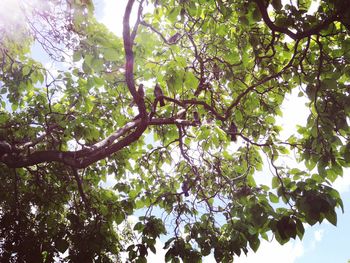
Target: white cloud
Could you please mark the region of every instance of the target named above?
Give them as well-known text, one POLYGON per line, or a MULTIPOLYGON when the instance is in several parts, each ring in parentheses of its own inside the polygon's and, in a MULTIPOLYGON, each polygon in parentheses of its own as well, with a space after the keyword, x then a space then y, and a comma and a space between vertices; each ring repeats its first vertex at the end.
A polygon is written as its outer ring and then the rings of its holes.
POLYGON ((292 135, 296 134, 297 128, 296 130, 296 125, 300 125, 304 126, 307 122, 307 118, 309 115, 309 110, 305 105, 309 100, 305 97, 298 97, 299 89, 293 89, 291 94, 287 94, 283 103, 281 107, 283 114, 283 116, 277 118, 277 124, 284 128, 281 132, 281 138, 287 138, 292 135))
MULTIPOLYGON (((101 22, 106 25, 109 30, 110 30, 118 36, 122 36, 123 28, 123 19, 127 1, 125 0, 96 0, 94 5, 100 5, 100 3, 103 7, 102 17, 100 21, 101 22)), ((131 29, 136 22, 138 7, 138 3, 136 0, 131 13, 130 19, 130 23, 131 29)), ((144 1, 143 8, 143 14, 148 12, 152 12, 153 8, 151 4, 146 5, 144 1)))
POLYGON ((311 250, 314 250, 316 247, 316 243, 321 242, 323 238, 324 234, 324 230, 322 229, 314 231, 314 238, 311 242, 311 250))
POLYGON ((316 242, 320 242, 321 241, 323 237, 324 231, 323 229, 319 229, 321 230, 316 230, 314 233, 314 237, 316 242))
MULTIPOLYGON (((123 19, 126 5, 127 1, 123 0, 114 1, 110 0, 103 0, 103 5, 104 7, 101 22, 107 26, 109 30, 110 30, 118 36, 122 36, 123 26, 123 19)), ((135 4, 132 11, 131 15, 130 24, 131 26, 135 23, 138 5, 136 4, 135 4)))
POLYGON ((147 257, 147 262, 165 262, 165 254, 167 250, 165 250, 163 249, 164 245, 161 241, 157 240, 156 243, 155 247, 156 249, 156 254, 154 254, 151 252, 150 251, 147 257))
MULTIPOLYGON (((260 245, 259 249, 256 254, 251 250, 246 257, 243 253, 238 259, 238 257, 234 259, 234 263, 252 263, 261 262, 278 263, 282 262, 287 263, 293 263, 297 261, 295 260, 303 255, 304 251, 301 241, 298 240, 289 242, 283 246, 279 244, 276 240, 270 242, 263 240, 260 245)), ((156 246, 157 254, 150 252, 147 258, 148 262, 165 262, 164 258, 166 251, 162 249, 164 244, 157 240, 156 246)), ((213 253, 203 259, 203 263, 216 263, 213 253)))
MULTIPOLYGON (((303 247, 301 242, 299 241, 290 242, 282 246, 276 241, 269 242, 264 240, 261 244, 258 251, 255 253, 250 250, 246 257, 243 253, 241 256, 234 259, 234 263, 252 263, 261 262, 278 263, 282 262, 287 263, 295 263, 297 258, 302 256, 304 251, 303 247)), ((216 263, 213 253, 208 256, 208 257, 204 258, 203 263, 216 263)))
MULTIPOLYGON (((295 263, 297 258, 302 256, 304 252, 303 246, 300 240, 292 241, 288 242, 287 244, 281 245, 275 240, 270 242, 263 240, 257 252, 255 253, 250 251, 247 256, 244 255, 236 259, 234 263, 252 263, 261 262, 278 263, 282 262, 287 263, 295 263)), ((215 262, 214 260, 210 262, 215 262)))
POLYGON ((204 258, 203 259, 203 263, 212 263, 216 262, 214 256, 212 252, 210 255, 204 258))
POLYGON ((101 22, 107 26, 112 32, 119 36, 123 35, 122 34, 122 25, 124 12, 126 4, 126 1, 111 1, 105 0, 103 1, 104 3, 103 16, 101 20, 101 22))
POLYGON ((309 9, 307 13, 310 15, 314 15, 315 13, 318 9, 320 4, 320 0, 313 0, 309 9))

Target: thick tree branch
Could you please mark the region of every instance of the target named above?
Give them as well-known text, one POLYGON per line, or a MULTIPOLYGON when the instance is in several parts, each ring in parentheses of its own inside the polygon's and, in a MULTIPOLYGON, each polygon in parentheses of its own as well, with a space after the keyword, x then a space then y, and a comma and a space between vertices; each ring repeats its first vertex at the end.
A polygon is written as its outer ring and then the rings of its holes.
POLYGON ((0 156, 0 161, 11 167, 24 167, 46 162, 60 162, 76 168, 84 168, 97 161, 107 157, 113 153, 129 145, 140 137, 147 127, 147 123, 142 123, 141 119, 138 119, 127 124, 103 140, 93 145, 78 151, 59 151, 55 150, 43 151, 37 151, 29 154, 25 153, 17 153, 13 151, 5 153, 0 156), (126 136, 122 139, 115 143, 116 140, 125 135, 135 128, 135 131, 126 136))
MULTIPOLYGON (((129 19, 130 21, 130 16, 134 2, 134 0, 129 0, 126 7, 123 20, 123 36, 125 55, 126 62, 125 65, 125 78, 127 86, 129 90, 133 97, 133 98, 137 105, 141 116, 145 120, 147 115, 146 112, 146 108, 144 98, 140 96, 136 90, 134 78, 134 54, 132 49, 133 47, 133 38, 136 36, 132 36, 130 30, 130 26, 129 19)), ((136 26, 138 25, 136 22, 136 26)))
POLYGON ((0 158, 0 161, 11 167, 24 167, 46 162, 61 162, 75 168, 84 168, 97 161, 105 158, 136 141, 140 137, 147 127, 149 125, 169 125, 173 124, 178 125, 193 126, 197 126, 197 122, 176 118, 169 118, 153 119, 147 122, 142 122, 141 117, 128 123, 123 127, 119 129, 106 138, 93 145, 77 151, 58 151, 54 150, 46 151, 38 151, 28 154, 17 154, 13 151, 4 152, 0 158), (135 130, 126 136, 125 136, 128 132, 135 130), (124 138, 120 139, 120 138, 124 136, 124 138), (119 141, 114 142, 119 139, 119 141))

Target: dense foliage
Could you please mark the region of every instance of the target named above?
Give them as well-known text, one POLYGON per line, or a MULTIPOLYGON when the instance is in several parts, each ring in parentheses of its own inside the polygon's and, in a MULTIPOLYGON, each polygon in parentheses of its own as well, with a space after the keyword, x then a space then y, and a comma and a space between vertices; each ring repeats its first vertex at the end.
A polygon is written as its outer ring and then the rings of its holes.
POLYGON ((336 208, 343 205, 338 193, 330 185, 350 162, 350 130, 348 125, 350 110, 350 11, 346 0, 321 0, 315 11, 310 10, 311 0, 288 1, 284 4, 279 0, 128 0, 124 16, 122 38, 116 37, 93 17, 93 2, 85 0, 51 0, 33 7, 26 0, 21 4, 26 23, 19 26, 0 24, 0 172, 0 262, 113 262, 122 260, 121 251, 131 262, 145 262, 149 252, 156 252, 155 243, 160 237, 165 243, 166 261, 200 262, 202 257, 213 253, 217 262, 228 262, 250 248, 256 252, 262 238, 268 239, 269 232, 282 244, 303 235, 305 223, 312 225, 325 219, 335 225, 337 221, 336 208), (299 90, 299 96, 308 98, 309 115, 306 126, 298 128, 298 133, 285 140, 280 137, 281 128, 276 123, 276 117, 283 116, 281 106, 286 96, 295 89, 299 90), (55 69, 50 69, 35 59, 30 49, 33 44, 40 47, 55 65, 55 69), (271 185, 264 185, 255 183, 255 175, 265 164, 270 166, 271 185), (303 169, 285 166, 283 160, 292 152, 303 169), (140 215, 135 226, 127 223, 131 215, 140 215), (132 9, 138 17, 134 25, 129 22, 132 9), (152 13, 143 12, 146 5, 153 5, 152 13))

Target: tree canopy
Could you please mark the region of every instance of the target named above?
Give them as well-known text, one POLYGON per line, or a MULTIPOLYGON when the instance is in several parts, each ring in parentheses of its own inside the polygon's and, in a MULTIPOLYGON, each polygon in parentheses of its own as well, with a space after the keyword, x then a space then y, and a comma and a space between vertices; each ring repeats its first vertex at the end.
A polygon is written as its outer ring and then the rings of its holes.
POLYGON ((311 0, 286 1, 272 0, 128 0, 123 19, 123 37, 116 37, 94 17, 93 3, 88 0, 50 0, 40 4, 20 3, 25 24, 0 23, 0 172, 0 258, 2 262, 121 262, 123 253, 130 262, 145 262, 149 253, 156 253, 155 244, 160 238, 164 241, 165 261, 201 262, 202 257, 213 254, 217 262, 231 262, 234 257, 259 249, 260 239, 269 239, 269 232, 281 244, 303 236, 305 224, 313 225, 326 219, 336 226, 336 208, 343 207, 339 194, 331 185, 350 164, 350 130, 348 125, 350 109, 350 11, 347 0, 320 0, 314 11, 311 0), (282 129, 276 122, 277 117, 283 117, 282 102, 294 90, 298 90, 299 96, 308 98, 309 114, 306 125, 298 127, 298 133, 286 139, 279 136, 282 129), (37 60, 31 51, 32 45, 39 45, 56 68, 51 69, 37 60), (271 184, 256 184, 256 173, 269 164, 271 184), (306 169, 286 166, 283 159, 292 157, 306 169), (127 222, 131 215, 139 217, 134 226, 127 222), (136 23, 130 23, 131 12, 136 14, 136 23), (104 183, 110 176, 114 185, 104 183))

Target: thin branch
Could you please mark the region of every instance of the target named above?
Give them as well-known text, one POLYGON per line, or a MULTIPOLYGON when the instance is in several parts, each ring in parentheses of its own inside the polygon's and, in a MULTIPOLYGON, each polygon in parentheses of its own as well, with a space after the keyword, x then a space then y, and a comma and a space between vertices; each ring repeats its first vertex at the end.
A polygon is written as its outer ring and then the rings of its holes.
POLYGON ((131 36, 131 40, 134 41, 137 33, 138 27, 140 23, 142 14, 143 6, 142 7, 144 0, 140 0, 142 1, 140 2, 138 11, 137 20, 134 26, 131 36))
POLYGON ((87 211, 89 210, 89 207, 88 200, 84 192, 82 184, 82 181, 80 177, 76 168, 72 167, 71 166, 73 174, 75 179, 77 183, 79 193, 81 197, 87 211))
POLYGON ((294 47, 294 53, 292 57, 288 63, 284 66, 282 70, 270 76, 268 76, 247 88, 245 91, 238 95, 236 99, 229 107, 226 113, 225 118, 226 120, 230 115, 231 110, 239 104, 242 98, 257 87, 263 84, 268 81, 278 77, 282 75, 289 67, 291 67, 297 54, 297 51, 300 40, 297 40, 294 47))

